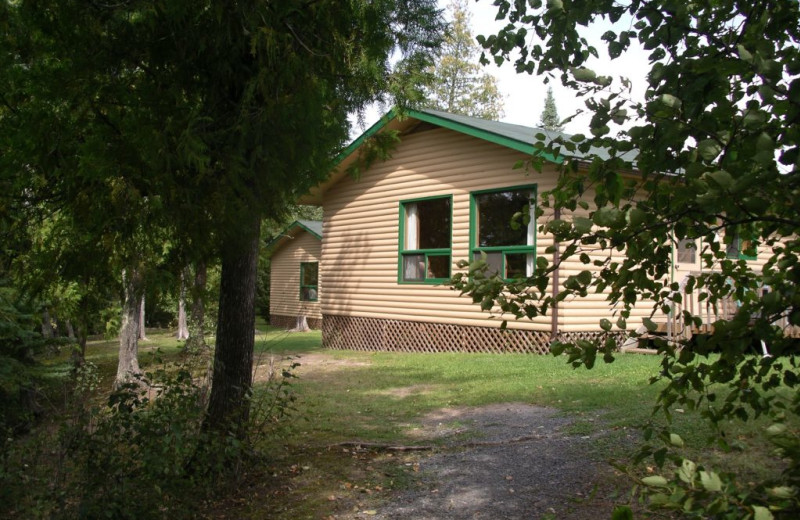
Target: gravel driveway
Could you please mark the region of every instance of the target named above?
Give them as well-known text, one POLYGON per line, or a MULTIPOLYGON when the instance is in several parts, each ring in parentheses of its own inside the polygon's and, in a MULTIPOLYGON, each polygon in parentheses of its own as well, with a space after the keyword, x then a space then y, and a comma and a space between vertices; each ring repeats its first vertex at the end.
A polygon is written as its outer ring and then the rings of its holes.
POLYGON ((418 433, 421 439, 443 438, 446 447, 419 457, 419 484, 394 495, 378 509, 354 514, 354 518, 450 520, 460 519, 609 519, 620 489, 623 493, 630 486, 614 474, 609 465, 586 454, 593 438, 565 432, 572 420, 559 414, 556 410, 521 404, 500 404, 474 408, 461 408, 441 410, 427 417, 418 433))

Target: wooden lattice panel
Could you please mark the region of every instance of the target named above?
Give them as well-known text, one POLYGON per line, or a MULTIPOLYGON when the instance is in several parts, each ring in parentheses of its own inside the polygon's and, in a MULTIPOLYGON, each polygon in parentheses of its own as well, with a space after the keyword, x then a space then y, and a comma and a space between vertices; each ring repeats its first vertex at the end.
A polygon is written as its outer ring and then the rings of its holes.
POLYGON ((429 323, 399 320, 344 316, 325 315, 323 319, 323 346, 327 348, 375 351, 426 352, 478 352, 501 353, 537 353, 541 354, 549 352, 550 333, 539 331, 505 330, 497 328, 458 325, 443 323, 429 323))
POLYGON ((617 341, 617 345, 620 346, 628 337, 627 333, 623 332, 585 331, 578 331, 574 332, 563 332, 558 334, 557 339, 562 342, 574 342, 578 340, 586 340, 593 341, 600 340, 601 346, 608 337, 612 337, 617 341))
MULTIPOLYGON (((270 325, 277 328, 292 329, 296 327, 297 323, 297 316, 290 316, 271 314, 270 317, 270 325)), ((312 329, 318 330, 322 328, 322 320, 318 318, 312 318, 308 317, 307 322, 308 326, 312 329)))

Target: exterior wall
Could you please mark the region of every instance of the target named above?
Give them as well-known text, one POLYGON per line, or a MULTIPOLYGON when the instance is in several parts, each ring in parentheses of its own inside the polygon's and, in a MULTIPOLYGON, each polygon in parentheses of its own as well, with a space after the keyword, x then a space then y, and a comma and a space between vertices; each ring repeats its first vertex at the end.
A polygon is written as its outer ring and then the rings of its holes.
MULTIPOLYGON (((334 348, 381 349, 413 351, 479 350, 497 352, 539 352, 547 349, 553 338, 575 339, 602 336, 598 322, 604 317, 615 323, 622 309, 610 308, 606 293, 594 293, 565 300, 559 304, 555 332, 551 316, 542 316, 532 321, 509 319, 507 326, 511 334, 517 331, 518 339, 509 339, 508 333, 498 330, 503 318, 480 310, 479 306, 446 286, 398 283, 398 253, 400 246, 400 201, 442 196, 452 197, 452 273, 457 272, 456 262, 470 258, 470 194, 481 190, 534 185, 538 194, 553 188, 557 177, 555 167, 545 167, 542 173, 513 168, 514 164, 527 158, 525 154, 450 130, 436 128, 403 136, 391 159, 376 163, 356 181, 348 177, 333 185, 323 196, 324 208, 321 283, 326 290, 322 304, 324 345, 334 348), (471 336, 481 338, 477 344, 471 336)), ((559 273, 560 291, 569 275, 598 268, 575 257, 563 263, 559 273)), ((632 311, 627 321, 627 330, 635 330, 654 308, 651 301, 642 301, 632 311)), ((583 247, 592 260, 621 257, 624 253, 583 247)), ((537 231, 536 251, 539 256, 554 242, 552 236, 537 231)), ((673 281, 680 281, 688 272, 699 270, 699 263, 691 266, 676 266, 672 274, 673 281)), ((552 210, 547 210, 537 224, 553 218, 552 210)), ((761 251, 756 263, 763 264, 767 251, 761 251)), ((658 311, 654 319, 667 319, 658 311)), ((621 334, 615 327, 611 334, 621 334)))
POLYGON ((300 263, 305 262, 319 262, 321 255, 321 244, 319 239, 307 232, 300 231, 282 247, 275 252, 271 259, 270 294, 270 310, 271 324, 291 328, 295 326, 296 317, 303 315, 307 317, 309 325, 313 328, 320 328, 319 321, 322 317, 320 303, 322 298, 323 282, 319 279, 318 290, 318 298, 316 302, 300 301, 300 263))
MULTIPOLYGON (((456 261, 469 259, 470 193, 479 190, 535 184, 539 193, 552 188, 556 177, 554 169, 541 175, 513 169, 515 163, 526 158, 524 154, 449 130, 434 129, 404 136, 390 160, 375 164, 357 181, 347 178, 336 184, 325 194, 321 278, 326 292, 321 309, 325 316, 346 316, 425 323, 444 323, 463 326, 499 327, 502 319, 492 319, 468 298, 445 286, 406 284, 398 284, 399 215, 400 201, 432 196, 452 196, 452 273, 457 272, 456 261)), ((538 331, 549 338, 552 318, 545 316, 532 321, 508 321, 508 328, 538 331)), ((553 243, 551 235, 538 235, 536 246, 540 253, 553 243)))

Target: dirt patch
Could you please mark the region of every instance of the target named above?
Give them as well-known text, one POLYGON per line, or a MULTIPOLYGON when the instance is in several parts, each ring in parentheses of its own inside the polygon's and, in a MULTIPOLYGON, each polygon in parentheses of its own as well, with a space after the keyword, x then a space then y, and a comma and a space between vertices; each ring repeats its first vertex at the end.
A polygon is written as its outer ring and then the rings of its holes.
POLYGON ((414 385, 402 387, 392 388, 376 392, 377 395, 387 395, 401 399, 431 392, 435 388, 433 385, 429 385, 417 384, 419 385, 414 385))
POLYGON ((356 366, 368 366, 370 363, 345 359, 335 359, 328 355, 312 353, 308 354, 298 355, 291 358, 267 355, 255 360, 254 377, 254 382, 263 382, 268 380, 271 374, 274 374, 276 370, 288 367, 293 363, 299 363, 295 370, 297 375, 301 375, 305 372, 313 372, 318 374, 356 366))
POLYGON ((618 487, 624 490, 626 486, 606 463, 588 455, 594 437, 572 435, 566 431, 572 420, 551 409, 515 403, 472 408, 450 408, 439 410, 425 417, 416 435, 420 438, 445 439, 444 446, 428 455, 418 455, 414 464, 418 471, 417 483, 407 490, 396 492, 372 511, 355 513, 351 518, 455 520, 460 519, 569 519, 584 520, 610 517, 618 487))

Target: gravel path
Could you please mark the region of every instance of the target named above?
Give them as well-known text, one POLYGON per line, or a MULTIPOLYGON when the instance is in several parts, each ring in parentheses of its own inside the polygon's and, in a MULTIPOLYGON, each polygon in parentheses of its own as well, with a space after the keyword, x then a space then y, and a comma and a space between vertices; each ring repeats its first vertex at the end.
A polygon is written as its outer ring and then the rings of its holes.
POLYGON ((556 410, 521 404, 502 404, 483 407, 441 410, 427 417, 419 434, 420 438, 443 438, 448 447, 419 458, 419 485, 397 494, 376 510, 357 514, 353 518, 446 520, 465 519, 588 519, 609 518, 614 505, 615 486, 620 484, 607 464, 587 457, 586 452, 593 438, 572 435, 564 431, 572 420, 559 415, 556 410))

